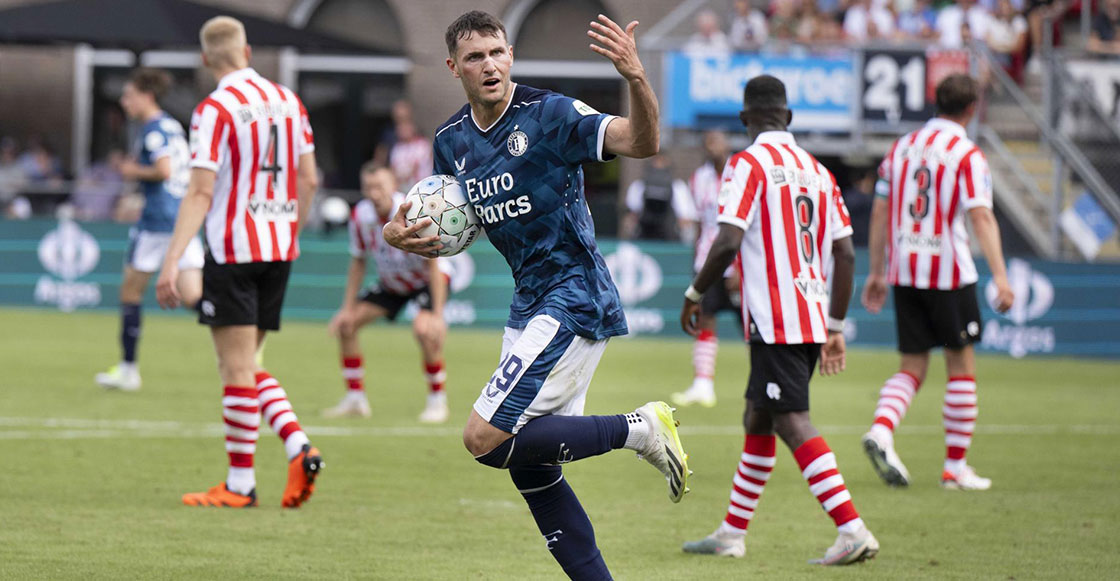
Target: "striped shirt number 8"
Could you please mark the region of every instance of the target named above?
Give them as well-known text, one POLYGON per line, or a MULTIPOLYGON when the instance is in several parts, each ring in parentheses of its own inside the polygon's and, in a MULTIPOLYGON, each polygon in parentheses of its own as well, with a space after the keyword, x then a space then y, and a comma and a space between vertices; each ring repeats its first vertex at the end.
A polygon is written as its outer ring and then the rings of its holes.
POLYGON ((805 195, 800 195, 795 198, 796 216, 799 228, 799 244, 802 256, 806 263, 812 263, 815 256, 815 246, 812 226, 812 222, 814 214, 814 203, 813 199, 805 195))

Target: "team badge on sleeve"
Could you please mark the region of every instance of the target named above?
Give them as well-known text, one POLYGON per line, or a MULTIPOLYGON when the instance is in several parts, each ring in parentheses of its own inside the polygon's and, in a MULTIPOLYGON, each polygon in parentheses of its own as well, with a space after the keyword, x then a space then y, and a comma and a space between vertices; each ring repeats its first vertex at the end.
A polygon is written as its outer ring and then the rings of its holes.
POLYGON ((164 147, 166 143, 166 140, 163 134, 157 131, 150 131, 145 137, 145 146, 148 151, 156 151, 164 147))
POLYGON ((572 104, 577 112, 584 116, 595 115, 600 113, 597 110, 590 106, 580 100, 574 100, 572 104))

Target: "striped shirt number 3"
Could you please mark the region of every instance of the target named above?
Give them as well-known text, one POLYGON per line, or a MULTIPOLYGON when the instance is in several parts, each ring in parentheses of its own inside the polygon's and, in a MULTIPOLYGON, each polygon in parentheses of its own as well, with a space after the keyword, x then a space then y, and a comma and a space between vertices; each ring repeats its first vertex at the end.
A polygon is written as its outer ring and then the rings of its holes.
POLYGON ((931 172, 927 166, 923 165, 916 169, 913 177, 916 183, 918 192, 917 196, 909 208, 910 215, 916 221, 920 221, 928 215, 930 204, 930 195, 929 191, 932 185, 931 172))

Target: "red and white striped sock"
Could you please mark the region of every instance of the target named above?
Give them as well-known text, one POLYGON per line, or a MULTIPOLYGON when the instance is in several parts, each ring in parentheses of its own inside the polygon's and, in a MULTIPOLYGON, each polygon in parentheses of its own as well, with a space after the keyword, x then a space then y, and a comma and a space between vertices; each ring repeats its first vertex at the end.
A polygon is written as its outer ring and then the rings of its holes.
POLYGON ((344 356, 342 359, 342 374, 347 384, 348 392, 360 392, 364 391, 364 372, 363 363, 361 355, 350 357, 344 356))
POLYGON ((888 442, 893 442, 893 434, 904 418, 914 396, 920 388, 920 383, 914 375, 904 371, 900 371, 888 379, 881 389, 879 398, 871 431, 883 436, 888 442))
POLYGON ((253 463, 260 422, 260 408, 258 404, 258 390, 254 387, 225 386, 222 401, 225 438, 225 445, 229 459, 229 470, 226 482, 228 490, 240 494, 247 494, 255 488, 255 476, 253 463))
POLYGON ((965 463, 965 456, 970 445, 978 412, 975 379, 969 376, 950 377, 947 386, 943 409, 943 423, 945 430, 946 456, 944 469, 954 475, 959 474, 965 463))
POLYGON ((693 354, 694 376, 696 380, 706 380, 710 381, 714 378, 718 348, 718 338, 714 330, 701 330, 694 343, 693 354))
POLYGON ((443 361, 439 361, 435 363, 425 363, 425 377, 428 383, 430 394, 442 393, 447 375, 445 370, 443 361))
POLYGON ((275 378, 263 371, 256 374, 257 388, 259 392, 260 409, 264 420, 282 440, 289 460, 299 454, 303 445, 309 443, 309 439, 302 430, 283 389, 275 378))
POLYGON ((745 438, 743 453, 734 478, 727 514, 719 529, 720 533, 745 534, 756 509, 760 496, 776 462, 776 439, 774 435, 756 435, 748 434, 745 438))
POLYGON ((825 512, 832 518, 840 532, 854 532, 864 525, 852 502, 850 494, 839 471, 836 459, 823 437, 818 436, 805 442, 793 452, 804 477, 809 484, 810 492, 817 498, 825 512))

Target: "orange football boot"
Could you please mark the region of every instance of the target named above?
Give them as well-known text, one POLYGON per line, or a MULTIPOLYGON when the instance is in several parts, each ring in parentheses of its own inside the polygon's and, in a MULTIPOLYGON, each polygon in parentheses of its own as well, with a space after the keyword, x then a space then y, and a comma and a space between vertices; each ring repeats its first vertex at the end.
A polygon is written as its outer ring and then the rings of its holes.
POLYGON ((189 506, 246 508, 258 506, 255 489, 250 491, 248 495, 239 494, 228 490, 225 482, 211 488, 205 492, 189 493, 182 495, 182 502, 189 506))
POLYGON ((288 482, 282 500, 282 506, 286 508, 297 508, 309 499, 314 490, 314 483, 324 464, 318 449, 308 444, 304 444, 299 454, 289 462, 289 471, 288 482))

